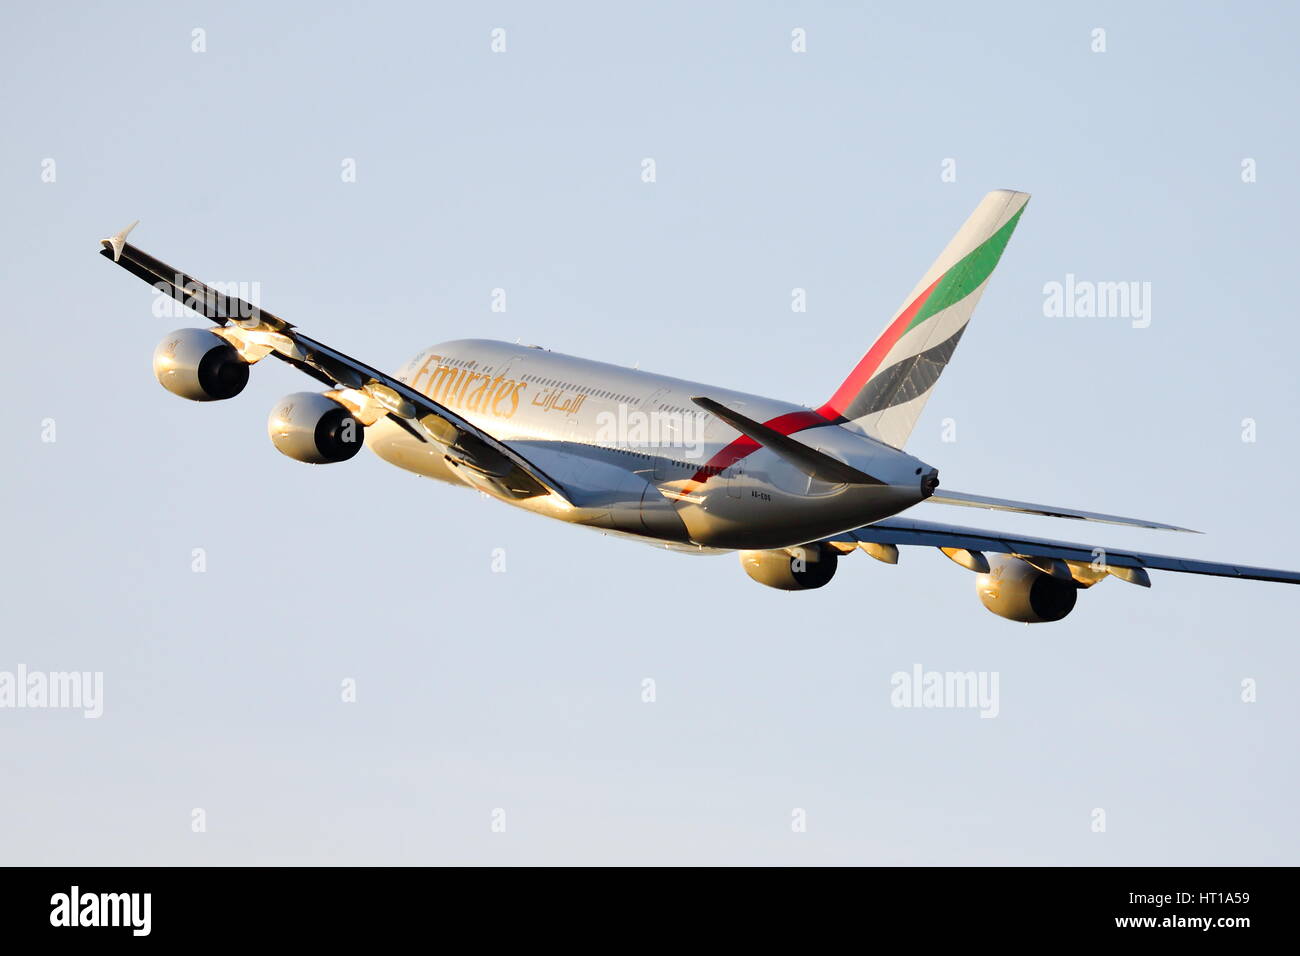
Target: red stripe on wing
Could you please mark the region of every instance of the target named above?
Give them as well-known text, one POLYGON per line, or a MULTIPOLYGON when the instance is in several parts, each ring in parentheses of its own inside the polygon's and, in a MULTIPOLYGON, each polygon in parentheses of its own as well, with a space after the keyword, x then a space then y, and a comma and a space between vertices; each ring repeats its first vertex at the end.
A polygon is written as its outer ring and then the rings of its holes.
MULTIPOLYGON (((762 446, 747 436, 742 435, 715 453, 692 477, 688 486, 682 490, 688 492, 701 483, 757 450, 762 446)), ((783 435, 789 435, 809 428, 832 423, 826 418, 812 410, 803 410, 784 414, 763 423, 783 435)))

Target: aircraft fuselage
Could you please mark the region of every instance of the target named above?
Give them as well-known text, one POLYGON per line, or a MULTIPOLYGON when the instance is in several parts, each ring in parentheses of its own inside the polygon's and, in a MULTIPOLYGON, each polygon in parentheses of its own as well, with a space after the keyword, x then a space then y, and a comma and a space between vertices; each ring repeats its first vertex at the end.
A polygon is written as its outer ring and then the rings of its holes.
POLYGON ((791 403, 521 345, 485 340, 458 340, 427 348, 401 369, 399 379, 509 444, 572 491, 572 505, 550 495, 515 497, 386 418, 367 429, 367 443, 383 460, 430 478, 475 487, 506 502, 551 517, 686 550, 774 549, 798 545, 899 513, 930 495, 936 471, 916 458, 791 403), (882 481, 879 485, 833 484, 810 477, 781 455, 749 439, 691 402, 694 396, 706 396, 882 481))

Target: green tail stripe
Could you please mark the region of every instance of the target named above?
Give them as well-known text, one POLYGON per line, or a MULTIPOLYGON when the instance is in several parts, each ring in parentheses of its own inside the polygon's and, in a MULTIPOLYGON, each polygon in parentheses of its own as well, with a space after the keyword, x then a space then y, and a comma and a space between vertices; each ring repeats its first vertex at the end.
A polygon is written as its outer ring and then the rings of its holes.
POLYGON ((907 327, 904 334, 930 317, 962 300, 982 284, 995 268, 1024 210, 1023 206, 1012 218, 983 243, 960 260, 948 270, 907 327))

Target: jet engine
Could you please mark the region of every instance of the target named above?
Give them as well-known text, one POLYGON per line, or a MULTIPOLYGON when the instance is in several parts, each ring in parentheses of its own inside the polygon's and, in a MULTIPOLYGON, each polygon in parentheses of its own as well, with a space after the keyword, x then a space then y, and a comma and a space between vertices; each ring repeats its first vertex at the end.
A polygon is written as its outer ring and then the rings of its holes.
POLYGON ((276 448, 285 455, 298 461, 314 464, 342 462, 351 459, 359 452, 364 442, 364 427, 347 408, 323 394, 310 392, 289 394, 275 406, 268 419, 268 433, 276 448))
POLYGON ((160 342, 153 353, 153 371, 161 385, 175 395, 194 401, 214 401, 232 398, 243 390, 249 378, 249 364, 241 358, 235 348, 209 330, 187 328, 174 331, 160 342))
POLYGON ((769 587, 784 590, 795 591, 819 588, 827 584, 833 577, 837 566, 838 554, 834 549, 821 545, 809 545, 781 550, 753 550, 740 552, 741 564, 747 574, 754 580, 769 587))
MULTIPOLYGON (((1073 610, 1081 585, 1074 580, 1046 573, 1020 558, 1003 555, 988 555, 989 570, 977 576, 977 591, 982 604, 991 612, 1006 619, 1027 623, 1052 622, 1061 620, 1073 610)), ((1054 565, 1045 564, 1050 570, 1054 565)))

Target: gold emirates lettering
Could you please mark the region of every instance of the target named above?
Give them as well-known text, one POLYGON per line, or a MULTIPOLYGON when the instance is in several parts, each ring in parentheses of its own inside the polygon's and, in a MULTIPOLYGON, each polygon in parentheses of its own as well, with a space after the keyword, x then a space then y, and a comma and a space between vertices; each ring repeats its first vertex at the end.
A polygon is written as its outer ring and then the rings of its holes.
POLYGON ((519 395, 527 387, 524 382, 453 367, 445 364, 441 356, 429 355, 410 381, 411 386, 439 403, 469 411, 481 412, 504 418, 512 417, 520 405, 519 395), (428 380, 421 385, 421 381, 426 375, 428 380), (431 371, 429 366, 438 363, 431 371))

